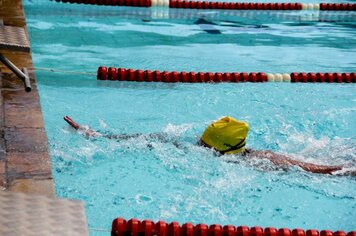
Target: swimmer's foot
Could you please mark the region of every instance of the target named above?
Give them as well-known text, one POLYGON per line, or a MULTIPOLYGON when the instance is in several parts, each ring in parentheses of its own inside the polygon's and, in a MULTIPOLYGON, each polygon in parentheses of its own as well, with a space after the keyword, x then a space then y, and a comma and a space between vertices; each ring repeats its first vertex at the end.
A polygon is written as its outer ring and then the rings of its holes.
POLYGON ((78 130, 80 127, 81 126, 74 121, 68 116, 66 116, 65 115, 64 120, 75 129, 78 130))

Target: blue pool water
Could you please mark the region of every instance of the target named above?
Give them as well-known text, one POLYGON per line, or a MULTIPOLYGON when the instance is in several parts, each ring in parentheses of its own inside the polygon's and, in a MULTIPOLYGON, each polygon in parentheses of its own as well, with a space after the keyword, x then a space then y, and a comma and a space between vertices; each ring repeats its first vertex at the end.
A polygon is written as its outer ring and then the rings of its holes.
POLYGON ((356 88, 354 84, 291 84, 277 83, 255 84, 174 84, 96 81, 95 73, 99 65, 143 69, 207 71, 242 71, 285 72, 302 71, 325 72, 329 71, 354 72, 356 68, 356 48, 355 13, 269 12, 239 12, 233 16, 217 11, 170 11, 171 19, 160 19, 159 14, 168 16, 165 11, 156 13, 148 9, 60 4, 54 2, 26 0, 25 7, 41 101, 50 148, 57 195, 61 197, 84 200, 92 236, 100 233, 93 228, 109 229, 112 220, 117 217, 200 223, 214 223, 255 226, 295 227, 352 231, 356 228, 356 179, 352 177, 310 174, 295 168, 288 171, 275 170, 268 162, 240 160, 235 157, 217 157, 209 150, 196 146, 199 136, 211 121, 227 114, 249 122, 251 130, 248 139, 248 146, 255 149, 267 149, 290 155, 299 160, 322 164, 343 164, 355 170, 356 152, 355 144, 356 88), (102 138, 87 139, 73 131, 62 119, 66 114, 81 123, 106 133, 142 133, 163 132, 180 146, 142 137, 119 142, 102 138), (88 74, 43 71, 43 67, 60 71, 84 72, 88 74), (205 18, 211 24, 196 24, 199 18, 205 18), (212 27, 221 34, 212 34, 207 31, 212 27), (232 158, 239 163, 228 163, 232 158))

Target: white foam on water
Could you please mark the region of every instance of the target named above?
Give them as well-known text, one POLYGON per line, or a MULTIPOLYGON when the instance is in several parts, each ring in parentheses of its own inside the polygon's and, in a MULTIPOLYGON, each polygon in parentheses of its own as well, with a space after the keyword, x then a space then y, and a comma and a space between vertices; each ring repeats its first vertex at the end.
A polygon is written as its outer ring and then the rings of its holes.
POLYGON ((352 164, 352 162, 356 161, 356 148, 354 140, 347 138, 336 137, 332 138, 332 139, 326 136, 316 137, 312 133, 304 132, 300 132, 294 131, 288 134, 287 138, 287 142, 279 143, 280 151, 281 152, 299 159, 320 164, 352 164), (291 153, 290 151, 294 151, 291 153))
POLYGON ((163 132, 169 134, 167 135, 180 136, 187 131, 192 129, 193 127, 193 125, 191 124, 186 124, 176 125, 169 123, 163 128, 163 132))

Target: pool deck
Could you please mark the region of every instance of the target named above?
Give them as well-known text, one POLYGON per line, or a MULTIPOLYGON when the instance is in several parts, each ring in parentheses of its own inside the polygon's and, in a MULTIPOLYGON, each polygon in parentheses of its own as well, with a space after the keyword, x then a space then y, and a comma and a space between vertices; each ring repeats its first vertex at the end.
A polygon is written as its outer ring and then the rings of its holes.
MULTIPOLYGON (((35 77, 34 73, 30 73, 32 91, 28 93, 24 91, 23 82, 19 79, 0 62, 0 84, 1 88, 0 105, 0 169, 0 189, 16 192, 31 193, 53 197, 55 196, 54 185, 51 169, 51 163, 48 148, 47 140, 35 77)), ((7 26, 23 27, 28 35, 22 0, 0 0, 0 22, 7 26)), ((31 52, 24 52, 4 50, 0 50, 1 53, 20 68, 33 68, 31 52)))
POLYGON ((76 201, 64 199, 57 199, 44 196, 10 192, 11 191, 0 191, 0 236, 7 236, 21 235, 34 236, 53 236, 57 235, 60 236, 64 235, 75 236, 87 236, 89 232, 86 226, 86 220, 83 203, 76 201))

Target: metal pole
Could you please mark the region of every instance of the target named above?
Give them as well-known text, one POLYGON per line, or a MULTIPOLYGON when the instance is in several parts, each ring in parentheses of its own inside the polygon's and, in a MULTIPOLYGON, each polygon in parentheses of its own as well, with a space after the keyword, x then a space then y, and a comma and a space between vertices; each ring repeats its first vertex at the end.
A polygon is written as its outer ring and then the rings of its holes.
POLYGON ((27 68, 23 68, 22 71, 25 75, 24 86, 25 86, 25 90, 26 92, 30 92, 32 89, 31 87, 29 74, 27 68))
POLYGON ((3 63, 14 73, 24 82, 25 90, 26 92, 30 92, 31 91, 31 87, 27 70, 26 69, 26 73, 24 73, 18 68, 9 60, 4 56, 0 53, 0 61, 3 63))

